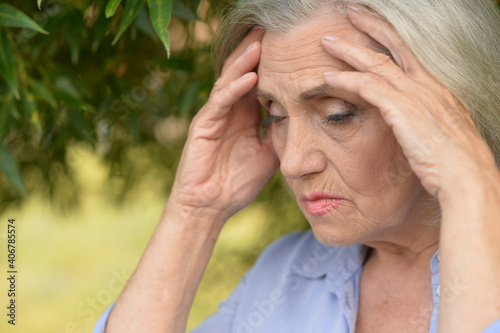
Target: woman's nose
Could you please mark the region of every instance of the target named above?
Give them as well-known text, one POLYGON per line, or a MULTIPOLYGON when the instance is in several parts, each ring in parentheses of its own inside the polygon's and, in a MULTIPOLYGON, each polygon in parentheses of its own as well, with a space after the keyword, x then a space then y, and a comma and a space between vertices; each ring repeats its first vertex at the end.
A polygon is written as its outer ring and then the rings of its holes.
POLYGON ((306 175, 323 171, 326 165, 325 156, 321 151, 322 147, 321 142, 318 138, 318 134, 311 127, 298 124, 291 120, 285 142, 285 146, 281 148, 283 153, 281 156, 280 165, 281 172, 287 179, 296 180, 306 175))

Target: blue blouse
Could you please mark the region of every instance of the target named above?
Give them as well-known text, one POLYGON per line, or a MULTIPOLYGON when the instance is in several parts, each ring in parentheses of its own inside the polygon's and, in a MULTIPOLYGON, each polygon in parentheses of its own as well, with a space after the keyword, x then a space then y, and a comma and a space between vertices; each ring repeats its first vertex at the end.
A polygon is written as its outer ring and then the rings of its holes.
MULTIPOLYGON (((208 318, 191 333, 240 333, 313 332, 354 333, 357 315, 360 277, 363 263, 367 253, 367 247, 360 244, 343 247, 332 247, 323 245, 317 241, 311 231, 290 234, 280 239, 265 250, 251 269, 246 273, 238 287, 234 290, 228 299, 220 303, 218 312, 208 318)), ((432 283, 434 304, 429 333, 437 333, 437 326, 439 297, 439 251, 431 258, 432 283)), ((94 328, 94 333, 104 333, 104 329, 112 304, 101 317, 94 328)), ((500 319, 482 333, 500 333, 500 319)))

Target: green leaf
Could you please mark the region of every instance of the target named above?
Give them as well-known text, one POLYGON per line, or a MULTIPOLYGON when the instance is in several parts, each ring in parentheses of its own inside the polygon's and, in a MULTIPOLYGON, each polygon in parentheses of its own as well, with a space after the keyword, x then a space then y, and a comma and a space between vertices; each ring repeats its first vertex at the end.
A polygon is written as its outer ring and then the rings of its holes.
POLYGON ((96 52, 102 39, 105 35, 108 24, 108 19, 107 19, 105 14, 101 13, 98 19, 94 25, 92 29, 94 33, 94 36, 92 42, 91 48, 92 54, 96 52))
POLYGON ((182 1, 178 0, 173 0, 173 5, 172 14, 173 16, 181 19, 190 20, 199 20, 198 16, 185 5, 182 1))
POLYGON ((37 107, 34 97, 31 93, 24 93, 23 96, 23 106, 26 113, 30 118, 32 117, 33 113, 37 111, 37 107))
POLYGON ((26 15, 14 7, 7 4, 0 4, 0 25, 11 27, 23 27, 35 30, 39 32, 45 34, 49 33, 43 29, 36 23, 26 15))
POLYGON ((0 142, 2 141, 9 131, 13 127, 12 123, 14 115, 18 113, 17 106, 13 97, 12 93, 8 93, 1 101, 0 114, 0 142))
POLYGON ((123 17, 120 24, 117 34, 113 40, 112 45, 116 44, 116 43, 127 28, 137 16, 145 0, 127 0, 125 5, 123 17))
POLYGON ((173 5, 172 0, 148 0, 149 12, 151 22, 155 30, 163 44, 167 52, 167 56, 170 57, 170 45, 169 32, 167 28, 171 18, 173 5))
MULTIPOLYGON (((78 62, 81 49, 81 42, 83 39, 81 35, 81 31, 82 31, 78 25, 74 23, 72 23, 65 28, 63 33, 65 41, 70 48, 71 60, 72 64, 76 65, 78 62)), ((80 21, 75 21, 78 22, 80 21)))
POLYGON ((184 116, 196 106, 198 101, 198 97, 200 93, 201 82, 200 78, 191 83, 187 88, 182 97, 180 102, 180 106, 178 114, 180 116, 184 116))
POLYGON ((35 79, 31 78, 29 80, 29 86, 33 94, 41 99, 45 101, 53 108, 57 108, 57 103, 53 95, 49 89, 41 82, 35 79))
POLYGON ((1 168, 6 176, 18 191, 25 195, 26 189, 21 172, 19 168, 17 163, 10 153, 10 152, 6 150, 3 146, 0 146, 0 164, 1 168))
POLYGON ((19 99, 19 92, 17 88, 14 70, 14 57, 12 47, 8 38, 2 30, 0 33, 0 73, 4 78, 17 99, 19 99))
POLYGON ((105 10, 105 14, 106 18, 109 18, 113 16, 115 12, 122 0, 109 0, 106 6, 105 10))
POLYGON ((37 0, 37 4, 40 11, 41 9, 41 5, 43 0, 37 0))

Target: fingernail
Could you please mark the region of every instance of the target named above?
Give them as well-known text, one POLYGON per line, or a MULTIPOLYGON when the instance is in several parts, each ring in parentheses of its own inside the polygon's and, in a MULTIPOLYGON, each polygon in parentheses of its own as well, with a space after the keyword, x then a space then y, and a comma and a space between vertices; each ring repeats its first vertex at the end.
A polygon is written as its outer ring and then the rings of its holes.
POLYGON ((323 72, 323 76, 331 76, 335 74, 337 72, 335 71, 325 71, 327 72, 323 72))
POLYGON ((348 8, 350 10, 355 13, 361 13, 361 9, 358 7, 353 5, 349 5, 348 8))
POLYGON ((244 53, 248 52, 249 51, 255 47, 255 42, 253 43, 249 46, 247 48, 244 53))
POLYGON ((243 76, 242 78, 245 80, 246 80, 250 79, 253 75, 252 72, 250 72, 244 75, 243 76))
POLYGON ((339 39, 339 37, 335 35, 330 35, 332 34, 323 36, 323 40, 327 42, 333 42, 339 39))

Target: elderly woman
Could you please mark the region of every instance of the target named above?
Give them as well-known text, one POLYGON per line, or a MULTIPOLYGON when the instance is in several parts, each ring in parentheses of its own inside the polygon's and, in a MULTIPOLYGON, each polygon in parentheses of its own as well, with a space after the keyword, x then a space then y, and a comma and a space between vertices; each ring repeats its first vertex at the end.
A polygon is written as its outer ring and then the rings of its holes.
POLYGON ((267 249, 218 311, 194 331, 198 333, 301 332, 413 332, 500 332, 500 175, 498 167, 500 159, 500 17, 492 0, 243 0, 231 9, 222 26, 218 49, 224 65, 208 101, 193 120, 171 194, 157 228, 135 272, 116 303, 100 319, 95 332, 184 332, 191 303, 218 235, 227 219, 250 203, 279 166, 313 231, 286 236, 267 249), (259 137, 260 104, 268 110, 270 127, 264 138, 259 137))

